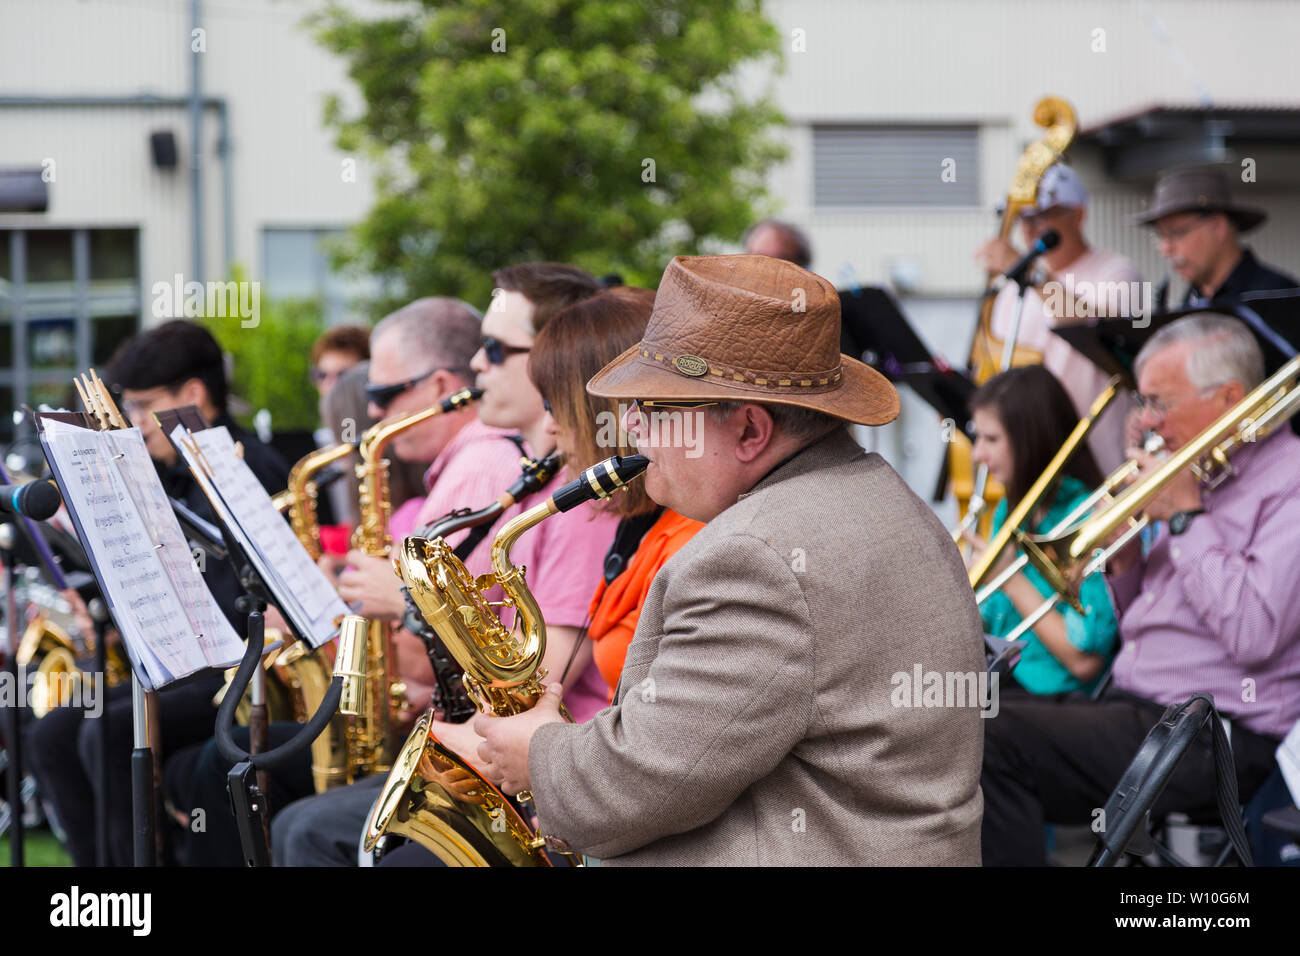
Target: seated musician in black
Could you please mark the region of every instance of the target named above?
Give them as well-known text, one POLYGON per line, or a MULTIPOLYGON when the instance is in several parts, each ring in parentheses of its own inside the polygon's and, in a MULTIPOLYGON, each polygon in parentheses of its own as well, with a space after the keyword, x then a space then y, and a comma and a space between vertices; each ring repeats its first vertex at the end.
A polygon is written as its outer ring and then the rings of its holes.
POLYGON ((1153 227, 1160 252, 1176 272, 1189 283, 1181 304, 1184 309, 1235 299, 1245 292, 1297 288, 1300 284, 1295 278, 1259 262, 1250 249, 1242 246, 1239 237, 1262 224, 1267 219, 1265 211, 1238 204, 1232 197, 1225 174, 1212 168, 1173 170, 1159 176, 1150 209, 1136 218, 1136 222, 1153 227))
MULTIPOLYGON (((278 454, 241 428, 227 415, 227 385, 221 349, 208 331, 191 322, 176 319, 146 331, 123 344, 105 375, 109 385, 121 391, 121 410, 133 425, 140 428, 166 492, 211 522, 217 520, 206 498, 153 418, 153 412, 194 404, 212 426, 226 426, 244 449, 244 459, 270 493, 284 489, 289 469, 278 454)), ((102 718, 108 735, 108 794, 95 794, 98 757, 96 721, 85 720, 81 708, 59 708, 25 727, 25 753, 47 807, 52 808, 66 835, 67 848, 77 866, 95 865, 94 800, 106 796, 108 809, 108 866, 132 864, 130 754, 133 748, 130 685, 126 684, 108 691, 102 718)), ((211 699, 224 682, 221 671, 209 669, 157 693, 163 757, 179 748, 211 736, 216 711, 211 699)), ((242 637, 246 624, 233 605, 241 592, 235 571, 228 563, 207 560, 203 576, 215 599, 242 637)))

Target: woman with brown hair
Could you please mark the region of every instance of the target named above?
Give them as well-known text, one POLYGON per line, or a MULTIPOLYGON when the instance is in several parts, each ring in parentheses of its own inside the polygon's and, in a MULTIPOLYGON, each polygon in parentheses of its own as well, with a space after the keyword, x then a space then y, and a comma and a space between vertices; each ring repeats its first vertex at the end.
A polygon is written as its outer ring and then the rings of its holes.
MULTIPOLYGON (((1071 399, 1057 379, 1041 365, 1014 367, 990 379, 973 394, 969 403, 976 433, 972 461, 987 466, 991 477, 1002 483, 1008 492, 993 515, 992 534, 996 534, 1079 422, 1071 399)), ((1062 601, 1023 636, 1028 642, 1013 673, 1014 681, 1032 693, 1047 694, 1093 687, 1117 649, 1118 624, 1100 571, 1083 580, 1080 593, 1083 615, 1062 601)), ((1030 534, 1047 533, 1100 484, 1103 477, 1087 445, 1081 445, 1024 526, 1030 534)), ((1029 564, 980 605, 985 630, 996 637, 1006 635, 1055 592, 1045 578, 1029 564)), ((1007 546, 992 573, 997 574, 1011 563, 1016 549, 1007 546)), ((970 534, 973 560, 984 552, 987 543, 970 534)))
MULTIPOLYGON (((614 455, 631 455, 636 452, 622 426, 624 410, 614 400, 591 397, 584 388, 589 378, 624 351, 640 341, 653 308, 654 293, 644 288, 616 287, 570 307, 553 317, 538 334, 530 355, 529 372, 546 405, 551 420, 547 430, 570 462, 592 463, 614 455)), ((587 634, 593 642, 593 658, 608 685, 611 699, 649 587, 658 569, 704 525, 654 503, 639 480, 605 505, 621 519, 592 603, 587 634)), ((682 410, 678 415, 702 414, 698 411, 682 410)))

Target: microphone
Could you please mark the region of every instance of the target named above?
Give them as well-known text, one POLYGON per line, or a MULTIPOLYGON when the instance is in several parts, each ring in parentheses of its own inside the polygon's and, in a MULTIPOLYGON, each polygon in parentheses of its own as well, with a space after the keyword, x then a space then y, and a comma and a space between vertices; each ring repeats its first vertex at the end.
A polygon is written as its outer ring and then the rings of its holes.
POLYGON ((1021 283, 1029 267, 1036 258, 1059 245, 1061 238, 1059 233, 1055 230, 1047 230, 1031 247, 1002 277, 1006 281, 1021 283))
POLYGON ((23 516, 39 521, 47 520, 55 515, 62 503, 60 492, 54 484, 47 480, 37 480, 21 485, 0 485, 0 512, 23 516))

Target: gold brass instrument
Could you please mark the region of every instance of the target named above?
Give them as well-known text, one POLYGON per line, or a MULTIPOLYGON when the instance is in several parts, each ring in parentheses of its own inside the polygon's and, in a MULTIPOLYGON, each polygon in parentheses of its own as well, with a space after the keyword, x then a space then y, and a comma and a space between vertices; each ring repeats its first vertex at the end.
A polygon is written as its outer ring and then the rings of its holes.
MULTIPOLYGON (((553 450, 539 461, 524 457, 521 462, 522 474, 509 488, 488 505, 476 511, 465 509, 457 510, 414 532, 412 536, 424 538, 445 538, 461 530, 480 527, 485 531, 508 508, 528 495, 540 492, 563 465, 563 453, 553 450)), ((462 679, 463 672, 452 658, 407 592, 402 589, 409 609, 403 620, 403 626, 423 641, 434 674, 436 693, 434 708, 438 713, 438 719, 454 723, 462 722, 473 715, 477 709, 465 694, 462 679)), ((472 535, 456 547, 458 552, 467 556, 475 546, 472 535)))
MULTIPOLYGON (((265 654, 261 664, 268 672, 266 698, 269 721, 305 723, 321 705, 332 678, 331 665, 319 650, 315 653, 304 643, 274 628, 266 628, 265 635, 267 644, 280 640, 282 646, 265 654)), ((348 783, 347 736, 347 716, 336 712, 323 731, 311 743, 313 785, 317 793, 348 783)), ((247 691, 235 709, 235 721, 241 725, 249 725, 251 717, 251 699, 247 691)), ((230 668, 226 674, 226 683, 213 698, 213 704, 219 706, 234 678, 237 668, 230 668)))
MULTIPOLYGON (((542 503, 510 520, 495 537, 491 550, 492 572, 474 579, 442 538, 408 537, 394 563, 411 597, 465 672, 463 680, 468 694, 482 712, 505 716, 532 708, 543 693, 541 667, 547 639, 542 615, 525 581, 525 569, 510 564, 510 547, 522 534, 550 516, 591 500, 604 499, 642 473, 648 463, 643 456, 614 457, 593 466, 542 503), (517 616, 511 629, 503 625, 492 607, 514 607, 517 616), (487 602, 483 593, 498 585, 506 593, 502 602, 487 602)), ((549 866, 544 840, 535 834, 510 801, 463 759, 440 743, 430 731, 432 713, 425 713, 403 747, 366 824, 365 849, 370 851, 385 833, 399 834, 418 842, 449 866, 549 866)))
POLYGON ((316 504, 318 489, 314 479, 319 472, 357 450, 356 444, 344 442, 326 449, 320 449, 306 455, 295 464, 289 474, 287 488, 273 497, 273 502, 282 511, 286 511, 295 534, 313 559, 318 560, 322 554, 316 504))
MULTIPOLYGON (((1109 504, 1138 471, 1138 462, 1130 460, 1120 465, 1087 497, 1081 501, 1042 537, 1049 540, 1073 527, 1099 505, 1109 504)), ((977 604, 981 605, 1032 560, 1030 554, 1041 555, 1039 545, 1017 527, 1013 532, 1021 551, 1015 561, 976 592, 977 604)), ((1044 557, 1035 565, 1062 598, 1080 613, 1084 613, 1084 608, 1060 571, 1044 557)), ((1029 630, 1054 607, 1058 598, 1044 602, 1002 639, 1009 642, 1016 640, 1029 630)), ((1165 444, 1158 434, 1151 432, 1146 437, 1143 447, 1148 454, 1157 454, 1163 450, 1165 444)))
MULTIPOLYGON (((347 732, 347 778, 351 780, 390 769, 394 748, 391 730, 393 718, 406 704, 404 683, 390 681, 389 671, 391 628, 388 621, 367 621, 364 707, 359 714, 349 717, 347 732)), ((360 521, 351 541, 352 547, 370 556, 387 557, 392 544, 388 529, 391 505, 388 489, 388 460, 383 456, 389 444, 397 435, 434 417, 466 407, 481 396, 481 390, 466 388, 451 395, 435 406, 401 416, 393 416, 374 425, 363 434, 357 448, 360 459, 356 472, 360 487, 360 521)))
MULTIPOLYGON (((1021 212, 1036 204, 1039 182, 1046 170, 1060 159, 1075 137, 1077 120, 1073 107, 1063 99, 1046 96, 1036 104, 1033 115, 1036 125, 1044 129, 1043 135, 1023 151, 1007 193, 999 231, 999 238, 1009 239, 1021 212)), ((995 374, 1013 366, 1042 363, 1041 353, 1017 344, 1014 335, 1004 342, 997 339, 992 328, 993 297, 990 279, 981 302, 981 308, 968 359, 974 382, 981 385, 995 374)), ((987 483, 987 472, 982 469, 977 475, 970 459, 971 443, 963 433, 956 436, 949 453, 949 473, 960 512, 964 515, 971 502, 981 505, 996 504, 1003 492, 999 485, 987 483)), ((976 525, 978 517, 954 532, 954 539, 958 540, 960 531, 976 525)))
POLYGON ((1101 393, 1094 399, 1087 416, 1080 420, 1044 470, 1010 513, 984 552, 969 568, 969 578, 972 586, 978 589, 1021 525, 1039 508, 1048 492, 1057 485, 1061 473, 1073 456, 1086 440, 1093 426, 1118 393, 1120 379, 1113 376, 1101 393))
MULTIPOLYGON (((1230 458, 1245 445, 1252 444, 1289 420, 1300 408, 1300 356, 1296 356, 1143 479, 1126 487, 1104 511, 1059 532, 1025 538, 1026 554, 1064 596, 1077 596, 1079 582, 1103 567, 1107 560, 1150 524, 1144 510, 1171 480, 1188 468, 1208 487, 1214 488, 1233 475, 1230 458), (1104 544, 1119 532, 1119 536, 1108 545, 1104 544)), ((1047 604, 1052 607, 1058 598, 1049 598, 1047 604)))
MULTIPOLYGON (((34 718, 40 719, 55 707, 67 705, 76 697, 73 691, 76 682, 95 679, 78 662, 78 649, 68 632, 52 620, 48 611, 42 609, 30 621, 24 631, 15 656, 20 671, 34 664, 40 677, 32 684, 29 701, 34 718)), ((129 678, 130 667, 119 645, 109 645, 106 649, 106 667, 105 680, 110 688, 129 678)), ((93 656, 95 650, 94 635, 84 635, 85 653, 93 656)))

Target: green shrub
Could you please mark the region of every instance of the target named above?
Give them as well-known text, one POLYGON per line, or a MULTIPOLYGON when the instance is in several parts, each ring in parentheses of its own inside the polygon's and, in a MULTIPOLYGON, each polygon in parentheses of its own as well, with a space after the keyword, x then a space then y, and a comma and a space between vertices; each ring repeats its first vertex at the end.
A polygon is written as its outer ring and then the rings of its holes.
POLYGON ((324 328, 321 304, 311 300, 261 301, 259 321, 255 327, 244 328, 240 321, 224 318, 202 320, 232 360, 231 392, 251 407, 250 415, 236 415, 242 425, 251 426, 251 414, 265 407, 272 413, 272 428, 277 432, 315 428, 319 421, 317 392, 310 379, 311 347, 324 328))

